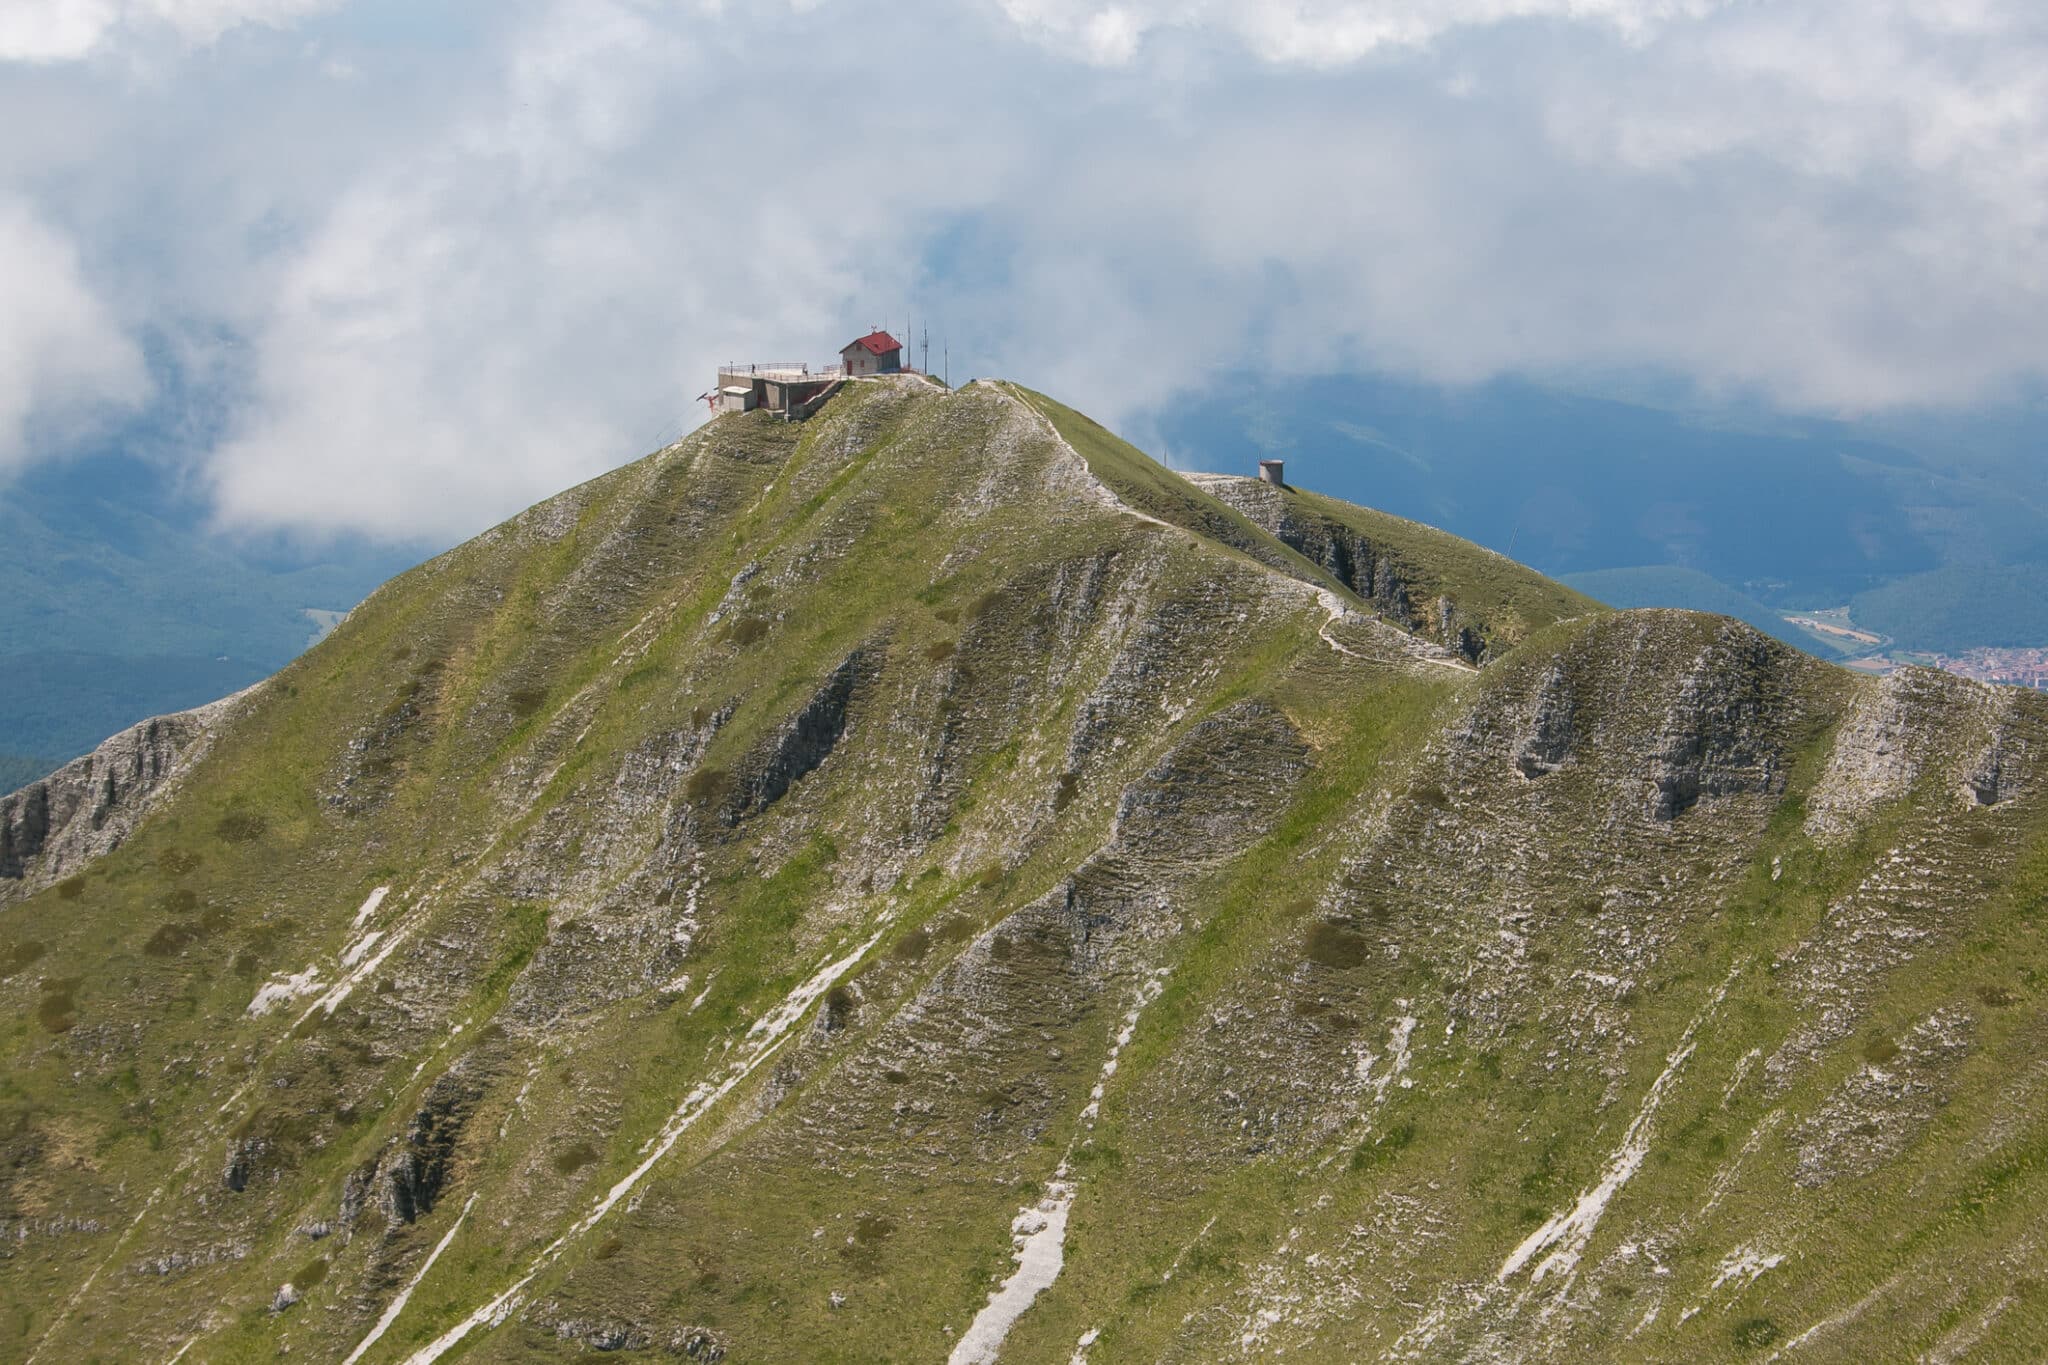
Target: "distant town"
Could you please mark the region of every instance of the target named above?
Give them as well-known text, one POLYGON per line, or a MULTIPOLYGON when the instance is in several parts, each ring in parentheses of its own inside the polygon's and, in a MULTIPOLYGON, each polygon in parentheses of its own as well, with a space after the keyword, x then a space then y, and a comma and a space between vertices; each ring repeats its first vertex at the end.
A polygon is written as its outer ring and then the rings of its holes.
POLYGON ((1847 606, 1781 615, 1780 620, 1852 656, 1839 659, 1845 667, 1879 677, 1908 666, 1933 668, 1984 682, 2048 690, 2048 647, 1978 647, 1956 654, 1898 648, 1891 638, 1854 624, 1847 606))
POLYGON ((1931 667, 1980 681, 2048 690, 2048 648, 2030 647, 2026 648, 1977 648, 1958 656, 1912 651, 1895 651, 1888 655, 1847 661, 1849 667, 1880 675, 1908 665, 1931 667))

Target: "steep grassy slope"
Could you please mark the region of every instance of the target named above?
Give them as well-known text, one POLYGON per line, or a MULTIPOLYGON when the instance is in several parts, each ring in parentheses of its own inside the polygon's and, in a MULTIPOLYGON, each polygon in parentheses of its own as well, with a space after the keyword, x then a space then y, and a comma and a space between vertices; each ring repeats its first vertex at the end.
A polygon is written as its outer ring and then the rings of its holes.
POLYGON ((1532 628, 1597 611, 1597 602, 1537 575, 1503 556, 1424 525, 1312 493, 1269 485, 1257 479, 1197 474, 1188 480, 1244 515, 1402 628, 1427 635, 1472 661, 1495 657, 1524 638, 1532 628))
POLYGON ((2041 917, 2048 884, 2040 702, 1925 673, 1859 681, 1718 617, 1604 610, 1493 555, 1311 494, 1176 479, 1080 417, 1019 389, 862 383, 801 427, 747 414, 558 498, 384 587, 321 646, 246 698, 122 741, 0 807, 0 1051, 0 1355, 37 1359, 541 1360, 590 1349, 704 1360, 1438 1358, 1866 1359, 1940 1348, 2010 1358, 2043 1330, 2041 917))

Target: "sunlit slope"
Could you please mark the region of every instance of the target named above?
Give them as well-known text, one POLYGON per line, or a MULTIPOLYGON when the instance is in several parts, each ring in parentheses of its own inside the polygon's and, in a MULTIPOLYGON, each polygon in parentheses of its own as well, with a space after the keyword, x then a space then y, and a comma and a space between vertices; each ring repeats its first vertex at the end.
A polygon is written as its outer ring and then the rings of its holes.
POLYGON ((1520 642, 1531 629, 1603 610, 1598 603, 1495 552, 1415 522, 1292 487, 1271 485, 1256 479, 1196 473, 1188 480, 1233 508, 1347 588, 1384 619, 1431 638, 1470 660, 1493 659, 1520 642))
POLYGON ((2039 918, 2048 886, 2038 701, 1925 674, 1859 681, 1717 617, 1603 610, 1496 555, 1311 494, 1184 481, 1048 399, 988 383, 953 394, 912 380, 857 385, 801 426, 743 415, 556 499, 386 586, 314 652, 217 718, 120 847, 78 871, 33 854, 1 919, 0 1355, 12 1359, 548 1359, 589 1349, 703 1360, 1378 1358, 1874 1358, 1949 1347, 2010 1359, 2041 1331, 2039 918), (1398 599, 1356 572, 1360 543, 1398 571, 1398 599))

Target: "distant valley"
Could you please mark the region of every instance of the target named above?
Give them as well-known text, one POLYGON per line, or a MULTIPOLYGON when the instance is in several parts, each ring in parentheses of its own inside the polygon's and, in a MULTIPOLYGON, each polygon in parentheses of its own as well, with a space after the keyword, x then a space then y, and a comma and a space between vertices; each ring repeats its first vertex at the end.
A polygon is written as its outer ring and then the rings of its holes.
POLYGON ((0 790, 10 790, 146 716, 180 710, 238 691, 282 667, 380 582, 424 556, 425 548, 379 548, 361 541, 341 541, 309 550, 283 541, 238 539, 212 530, 205 496, 160 463, 111 450, 30 468, 0 492, 0 643, 0 790))

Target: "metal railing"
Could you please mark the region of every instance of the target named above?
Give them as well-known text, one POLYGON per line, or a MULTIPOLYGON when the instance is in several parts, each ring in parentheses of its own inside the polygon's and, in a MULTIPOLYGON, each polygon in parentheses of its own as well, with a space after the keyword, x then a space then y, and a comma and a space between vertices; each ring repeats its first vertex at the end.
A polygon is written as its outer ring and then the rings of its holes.
POLYGON ((801 362, 733 362, 719 366, 718 372, 721 377, 730 376, 784 380, 792 379, 826 381, 845 377, 846 372, 843 364, 816 368, 801 362))

